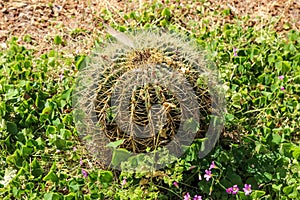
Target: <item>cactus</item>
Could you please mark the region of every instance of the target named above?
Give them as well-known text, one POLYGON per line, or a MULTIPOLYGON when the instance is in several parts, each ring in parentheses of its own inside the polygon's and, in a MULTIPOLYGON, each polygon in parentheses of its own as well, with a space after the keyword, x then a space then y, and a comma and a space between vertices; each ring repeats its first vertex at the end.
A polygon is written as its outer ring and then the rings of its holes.
MULTIPOLYGON (((77 109, 81 111, 82 115, 76 114, 78 129, 84 138, 89 138, 86 143, 89 150, 102 158, 106 158, 110 150, 105 147, 108 143, 123 139, 125 140, 119 147, 136 154, 154 150, 160 147, 166 147, 177 155, 182 155, 181 146, 190 144, 194 137, 203 138, 209 126, 209 117, 212 113, 212 100, 207 79, 214 76, 206 61, 204 52, 198 49, 194 42, 181 35, 156 31, 137 31, 129 36, 107 27, 108 32, 117 39, 108 41, 100 48, 96 48, 89 63, 80 72, 76 86, 74 102, 77 109)), ((214 83, 215 79, 209 79, 210 83, 214 83)))

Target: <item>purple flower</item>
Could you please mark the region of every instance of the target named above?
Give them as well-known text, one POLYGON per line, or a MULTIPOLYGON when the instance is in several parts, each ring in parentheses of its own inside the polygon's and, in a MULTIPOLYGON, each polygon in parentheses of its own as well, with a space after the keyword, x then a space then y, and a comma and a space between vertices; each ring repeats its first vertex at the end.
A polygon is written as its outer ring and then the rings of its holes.
POLYGON ((237 193, 239 190, 238 186, 236 185, 235 184, 232 188, 232 194, 237 194, 237 193))
POLYGON ((245 195, 249 195, 252 191, 251 189, 251 185, 249 184, 245 184, 243 189, 245 193, 245 195))
POLYGON ((178 188, 179 187, 177 182, 175 181, 174 180, 173 185, 178 188))
POLYGON ((281 85, 280 90, 284 91, 282 90, 285 90, 284 86, 282 86, 281 85))
POLYGON ((233 188, 231 187, 229 188, 227 188, 226 191, 228 194, 232 194, 233 190, 233 188))
POLYGON ((213 160, 209 168, 209 170, 210 170, 214 168, 216 168, 216 166, 213 160))
POLYGON ((204 178, 207 180, 205 181, 209 181, 209 180, 212 176, 211 171, 209 170, 205 170, 206 175, 205 173, 204 178))
POLYGON ((234 55, 235 57, 239 55, 237 55, 237 50, 238 50, 235 46, 233 49, 234 55))
POLYGON ((85 179, 86 177, 87 179, 88 173, 86 170, 82 169, 82 173, 85 179))
POLYGON ((284 79, 284 75, 282 75, 278 76, 279 79, 282 80, 284 79))
POLYGON ((202 196, 198 195, 195 195, 193 199, 194 200, 202 200, 202 196))
POLYGON ((186 193, 186 195, 184 195, 184 200, 190 200, 190 196, 191 197, 189 193, 186 193))

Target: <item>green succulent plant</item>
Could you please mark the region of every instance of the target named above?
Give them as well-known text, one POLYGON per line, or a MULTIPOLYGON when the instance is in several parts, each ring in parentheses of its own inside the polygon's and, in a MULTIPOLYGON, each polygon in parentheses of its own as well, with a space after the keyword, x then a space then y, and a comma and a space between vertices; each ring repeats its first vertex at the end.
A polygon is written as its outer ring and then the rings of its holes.
POLYGON ((209 65, 206 61, 205 53, 196 47, 195 43, 182 35, 155 30, 149 31, 137 31, 129 36, 118 32, 107 26, 108 31, 116 40, 112 39, 103 44, 102 48, 96 48, 89 63, 80 73, 77 84, 75 99, 75 107, 81 109, 86 114, 79 128, 83 136, 91 135, 90 140, 86 143, 88 148, 96 155, 103 159, 108 157, 110 150, 105 148, 105 144, 119 140, 124 139, 123 143, 119 146, 135 154, 144 153, 148 150, 154 151, 159 147, 165 147, 177 156, 182 154, 182 146, 191 144, 195 137, 203 138, 209 126, 210 115, 212 114, 212 103, 215 99, 211 97, 209 85, 216 85, 216 80, 209 65))

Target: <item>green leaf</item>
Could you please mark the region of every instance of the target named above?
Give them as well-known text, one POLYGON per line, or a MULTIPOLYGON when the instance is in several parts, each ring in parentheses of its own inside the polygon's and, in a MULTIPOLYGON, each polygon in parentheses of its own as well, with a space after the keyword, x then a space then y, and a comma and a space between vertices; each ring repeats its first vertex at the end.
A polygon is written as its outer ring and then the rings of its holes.
POLYGON ((76 63, 75 65, 77 70, 80 70, 87 66, 88 60, 89 59, 85 57, 87 56, 80 55, 82 56, 76 56, 75 59, 76 63))
POLYGON ((60 132, 63 138, 66 139, 70 139, 70 138, 72 135, 71 131, 67 129, 61 129, 60 132))
POLYGON ((264 176, 270 181, 271 181, 273 176, 271 176, 273 175, 267 172, 264 172, 264 176))
POLYGON ((38 122, 38 118, 34 115, 30 113, 26 119, 25 122, 26 126, 29 126, 27 127, 32 126, 33 123, 37 123, 38 122))
POLYGON ((226 121, 233 121, 234 119, 234 115, 232 114, 226 114, 226 121))
POLYGON ((21 153, 19 149, 17 149, 14 153, 13 155, 10 155, 6 157, 6 161, 7 163, 17 165, 15 166, 21 167, 22 165, 23 159, 21 155, 21 153))
POLYGON ((42 176, 43 170, 40 166, 36 158, 32 161, 31 166, 31 171, 32 169, 31 174, 35 177, 39 177, 41 174, 42 176))
POLYGON ((62 150, 63 149, 66 147, 66 141, 63 139, 57 138, 54 143, 57 148, 58 149, 62 150))
POLYGON ((100 171, 100 175, 99 179, 101 183, 111 183, 113 179, 113 175, 111 171, 100 171))
POLYGON ((79 190, 80 189, 80 185, 75 181, 71 181, 69 184, 69 189, 70 187, 71 191, 75 192, 79 190))
POLYGON ((54 44, 58 45, 62 44, 62 38, 59 36, 57 34, 54 38, 54 44))
POLYGON ((232 101, 232 106, 236 107, 237 108, 241 109, 241 102, 240 104, 242 97, 243 96, 239 93, 237 93, 233 95, 231 99, 232 101))
POLYGON ((52 200, 53 198, 53 193, 51 192, 49 193, 45 193, 44 196, 44 200, 52 200))
POLYGON ((239 196, 239 200, 246 200, 247 198, 244 192, 240 191, 238 191, 237 195, 239 196))
POLYGON ((61 96, 61 99, 63 99, 67 101, 69 101, 71 96, 72 90, 73 89, 67 89, 69 90, 65 90, 61 96))
POLYGON ((30 191, 32 191, 32 190, 34 187, 34 183, 30 182, 26 184, 26 189, 30 191))
POLYGON ((56 63, 56 58, 54 57, 50 57, 48 60, 48 65, 52 67, 54 67, 56 63))
POLYGON ((111 142, 106 145, 106 147, 109 147, 116 148, 122 144, 125 140, 126 139, 121 139, 114 142, 111 142))
POLYGON ((258 153, 260 153, 260 148, 261 150, 262 144, 260 142, 256 141, 255 142, 255 149, 256 153, 260 154, 258 153))
POLYGON ((69 193, 68 195, 64 196, 64 200, 72 200, 76 199, 76 194, 73 192, 69 193))
POLYGON ((118 26, 118 30, 121 32, 123 32, 127 31, 127 28, 124 26, 118 26))
POLYGON ((287 30, 291 28, 291 25, 288 23, 284 23, 283 28, 283 29, 287 30))
POLYGON ((226 176, 226 177, 230 177, 229 181, 233 184, 236 185, 234 184, 238 185, 242 185, 243 183, 242 179, 241 178, 238 174, 231 169, 227 169, 226 176))
POLYGON ((165 19, 164 19, 160 21, 160 26, 165 27, 168 25, 168 21, 165 19))
POLYGON ((281 145, 280 143, 279 153, 285 156, 290 157, 291 153, 292 144, 290 143, 282 143, 281 145))
POLYGON ((57 163, 55 162, 53 162, 51 167, 50 170, 51 171, 55 171, 57 167, 57 163))
POLYGON ((17 89, 8 89, 8 90, 5 95, 5 99, 8 100, 15 98, 18 94, 19 93, 17 89))
POLYGON ((56 127, 54 126, 48 126, 46 132, 46 134, 47 136, 56 134, 57 130, 56 132, 56 127))
POLYGON ((27 34, 23 37, 23 41, 27 43, 30 43, 32 40, 31 36, 27 34))
POLYGON ((44 145, 44 142, 42 138, 40 137, 36 139, 37 145, 40 146, 44 145))
POLYGON ((31 155, 32 151, 33 153, 34 148, 33 147, 23 146, 22 147, 21 151, 22 155, 22 156, 26 157, 30 155, 31 155))
POLYGON ((250 195, 251 198, 254 199, 258 199, 264 195, 265 195, 265 192, 263 191, 257 190, 256 190, 252 191, 252 193, 250 195))
POLYGON ((7 131, 11 134, 16 134, 18 131, 17 125, 13 122, 8 122, 10 121, 6 122, 7 131))
POLYGON ((300 148, 298 147, 292 147, 291 149, 293 157, 294 157, 297 161, 300 155, 300 148))
POLYGON ((291 70, 291 66, 290 62, 286 61, 281 61, 281 67, 280 65, 281 69, 280 69, 282 74, 284 74, 290 71, 291 70))
POLYGON ((294 186, 292 185, 287 185, 289 186, 285 186, 283 189, 283 192, 287 195, 291 193, 293 189, 294 186))
POLYGON ((171 16, 171 12, 169 8, 164 8, 161 13, 161 15, 167 19, 169 19, 171 16))
POLYGON ((288 195, 288 197, 292 199, 296 199, 300 197, 300 195, 297 189, 296 188, 295 186, 293 192, 288 195))
POLYGON ((43 181, 48 181, 49 180, 53 182, 57 182, 59 180, 56 174, 52 171, 50 171, 43 179, 43 181))
POLYGON ((280 144, 281 140, 281 136, 279 134, 275 133, 275 135, 273 132, 272 137, 272 142, 276 144, 280 144))
POLYGON ((52 192, 48 192, 50 193, 45 193, 44 196, 44 200, 60 200, 61 199, 59 194, 54 193, 52 192))
POLYGON ((42 111, 42 114, 50 115, 52 112, 52 107, 50 106, 45 107, 42 111))
POLYGON ((15 187, 12 188, 12 192, 15 198, 16 196, 17 198, 19 191, 16 187, 15 187))
POLYGON ((272 186, 273 190, 278 191, 280 191, 282 187, 282 184, 276 185, 277 184, 272 184, 272 186))

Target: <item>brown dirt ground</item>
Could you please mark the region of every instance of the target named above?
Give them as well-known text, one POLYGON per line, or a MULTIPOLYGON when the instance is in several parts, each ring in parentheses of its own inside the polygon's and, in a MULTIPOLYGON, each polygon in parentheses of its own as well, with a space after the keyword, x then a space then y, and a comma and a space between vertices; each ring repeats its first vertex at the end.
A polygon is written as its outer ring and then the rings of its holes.
MULTIPOLYGON (((134 10, 143 9, 145 3, 152 3, 155 1, 147 0, 133 0, 129 1, 111 0, 31 0, 2 0, 0 3, 0 47, 5 48, 5 42, 13 36, 19 36, 19 42, 28 47, 36 50, 37 55, 43 53, 50 49, 53 49, 53 39, 55 35, 60 35, 66 41, 62 48, 66 52, 72 54, 85 53, 89 53, 95 39, 104 33, 100 25, 103 21, 103 9, 109 10, 113 17, 105 21, 115 23, 126 24, 130 26, 137 26, 136 22, 124 21, 123 15, 134 10), (31 43, 25 43, 21 41, 25 35, 30 35, 32 39, 31 43), (82 29, 81 33, 76 33, 76 30, 82 29)), ((276 15, 279 19, 275 24, 275 28, 279 33, 292 29, 300 30, 300 0, 294 0, 225 0, 221 1, 215 0, 208 0, 203 3, 200 1, 185 0, 178 2, 171 0, 169 2, 162 0, 161 2, 168 5, 175 4, 181 6, 180 12, 185 15, 184 20, 179 22, 181 27, 185 27, 184 23, 191 19, 196 20, 200 20, 196 9, 201 5, 205 5, 205 13, 209 13, 230 8, 233 16, 240 17, 250 15, 250 24, 247 26, 258 26, 276 19, 276 15), (288 22, 289 26, 286 26, 288 22)), ((233 21, 233 17, 221 19, 220 18, 211 18, 213 23, 220 21, 227 22, 233 21)))

